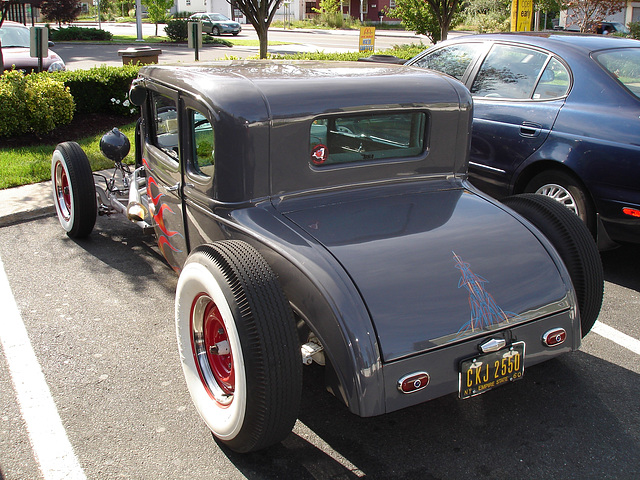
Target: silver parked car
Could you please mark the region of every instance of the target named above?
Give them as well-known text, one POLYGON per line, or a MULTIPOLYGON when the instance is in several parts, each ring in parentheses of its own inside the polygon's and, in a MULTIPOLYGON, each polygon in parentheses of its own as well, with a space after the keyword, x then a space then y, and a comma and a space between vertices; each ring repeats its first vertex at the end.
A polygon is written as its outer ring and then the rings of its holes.
POLYGON ((239 34, 242 29, 239 23, 231 20, 222 14, 216 13, 196 13, 189 17, 189 21, 200 21, 202 24, 202 32, 215 36, 229 33, 235 36, 239 34))

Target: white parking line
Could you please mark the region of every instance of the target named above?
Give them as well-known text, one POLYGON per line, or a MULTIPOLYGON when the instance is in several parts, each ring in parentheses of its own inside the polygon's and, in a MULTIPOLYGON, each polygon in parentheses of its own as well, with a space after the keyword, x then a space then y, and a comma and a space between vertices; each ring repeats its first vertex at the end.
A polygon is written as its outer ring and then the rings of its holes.
POLYGON ((36 357, 10 287, 1 258, 0 261, 0 303, 3 307, 4 312, 0 321, 0 339, 16 393, 19 406, 26 425, 33 450, 45 480, 71 479, 84 480, 86 477, 69 441, 42 371, 36 357))
POLYGON ((623 347, 639 355, 640 355, 640 341, 598 321, 596 321, 591 331, 614 342, 623 347))

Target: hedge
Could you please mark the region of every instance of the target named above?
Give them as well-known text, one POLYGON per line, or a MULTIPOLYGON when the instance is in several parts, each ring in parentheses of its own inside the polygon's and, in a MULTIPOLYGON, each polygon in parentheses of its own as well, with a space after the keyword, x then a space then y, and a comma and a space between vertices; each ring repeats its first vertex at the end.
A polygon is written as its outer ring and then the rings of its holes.
POLYGON ((132 115, 138 111, 127 102, 128 94, 132 80, 137 77, 140 65, 127 64, 120 67, 113 67, 104 65, 86 70, 77 70, 51 73, 64 83, 69 89, 76 103, 76 113, 92 113, 97 112, 124 115, 132 115))
POLYGON ((65 28, 55 29, 49 28, 49 38, 53 41, 109 41, 113 39, 113 34, 107 31, 100 29, 70 26, 65 28))

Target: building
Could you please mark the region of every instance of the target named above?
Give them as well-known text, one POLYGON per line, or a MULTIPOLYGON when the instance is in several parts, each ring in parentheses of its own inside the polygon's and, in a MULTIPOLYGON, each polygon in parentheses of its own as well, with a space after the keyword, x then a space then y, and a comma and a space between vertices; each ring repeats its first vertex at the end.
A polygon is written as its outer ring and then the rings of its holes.
POLYGON ((38 15, 38 8, 42 2, 42 0, 0 0, 0 25, 6 20, 15 21, 26 25, 29 23, 33 24, 38 15))
MULTIPOLYGON (((632 22, 640 22, 640 2, 636 1, 627 1, 626 4, 621 11, 613 15, 607 16, 604 20, 608 22, 619 22, 626 26, 632 22)), ((566 28, 571 29, 572 25, 576 21, 572 20, 571 11, 560 11, 559 26, 566 28)))
MULTIPOLYGON (((342 0, 342 14, 364 21, 378 22, 381 18, 378 12, 382 12, 384 7, 391 8, 395 7, 395 0, 342 0)), ((244 19, 242 14, 238 9, 234 9, 226 0, 176 0, 177 12, 217 12, 242 23, 244 19)), ((300 20, 311 18, 319 14, 313 9, 319 9, 320 0, 283 0, 274 18, 281 21, 300 20)))

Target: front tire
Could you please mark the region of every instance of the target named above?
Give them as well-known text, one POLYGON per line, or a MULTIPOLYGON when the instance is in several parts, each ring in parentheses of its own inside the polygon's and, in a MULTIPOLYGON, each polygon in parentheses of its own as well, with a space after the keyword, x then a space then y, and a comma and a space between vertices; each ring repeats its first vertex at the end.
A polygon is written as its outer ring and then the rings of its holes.
POLYGON ((556 249, 567 269, 572 281, 576 294, 580 314, 582 338, 590 331, 598 316, 603 301, 604 285, 604 278, 603 269, 597 245, 585 225, 576 215, 556 201, 538 194, 522 194, 503 199, 503 203, 524 217, 540 230, 556 249))
POLYGON ((302 365, 299 342, 291 309, 269 265, 253 247, 241 241, 224 241, 197 247, 187 260, 178 280, 175 311, 177 335, 181 361, 188 389, 198 412, 219 442, 236 451, 243 453, 258 450, 282 441, 290 432, 297 418, 302 386, 302 365))
POLYGON ((52 157, 51 168, 54 204, 61 225, 71 238, 80 238, 88 236, 91 232, 95 224, 97 212, 97 204, 95 186, 91 167, 86 155, 80 146, 74 142, 65 142, 57 145, 52 157))

